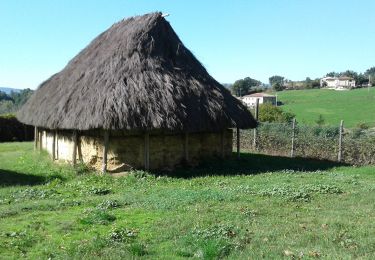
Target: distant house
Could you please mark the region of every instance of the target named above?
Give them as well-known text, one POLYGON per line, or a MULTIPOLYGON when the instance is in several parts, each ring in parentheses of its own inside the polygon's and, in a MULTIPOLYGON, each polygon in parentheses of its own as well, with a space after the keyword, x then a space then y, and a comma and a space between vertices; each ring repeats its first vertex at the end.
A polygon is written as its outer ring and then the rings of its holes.
POLYGON ((320 86, 325 88, 339 90, 345 90, 355 88, 355 81, 353 78, 343 76, 345 77, 325 77, 320 80, 320 86))
POLYGON ((276 105, 277 101, 276 97, 277 96, 264 93, 253 93, 255 94, 247 95, 243 96, 241 100, 246 106, 251 108, 255 107, 256 103, 256 100, 259 99, 259 104, 269 103, 273 105, 276 105))

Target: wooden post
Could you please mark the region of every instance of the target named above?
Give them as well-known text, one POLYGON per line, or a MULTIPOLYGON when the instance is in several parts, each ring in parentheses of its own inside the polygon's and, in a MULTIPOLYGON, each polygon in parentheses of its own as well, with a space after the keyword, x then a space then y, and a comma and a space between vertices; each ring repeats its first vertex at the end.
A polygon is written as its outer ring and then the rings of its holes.
POLYGON ((338 152, 338 162, 341 162, 342 158, 342 144, 343 128, 343 120, 341 120, 340 124, 339 133, 339 137, 338 152))
MULTIPOLYGON (((257 128, 254 128, 253 131, 253 149, 256 150, 257 146, 257 128)), ((257 119, 258 121, 259 111, 259 99, 257 98, 256 100, 254 116, 256 121, 257 119)))
POLYGON ((294 157, 295 143, 295 133, 296 119, 294 118, 292 122, 292 135, 291 150, 290 157, 294 158, 292 157, 294 157))
POLYGON ((56 130, 53 130, 53 134, 52 147, 52 160, 54 161, 56 158, 56 150, 55 152, 56 144, 56 130))
POLYGON ((72 159, 72 163, 74 167, 76 165, 77 151, 77 144, 78 140, 77 131, 75 130, 73 130, 73 144, 72 159))
POLYGON ((184 157, 186 164, 189 160, 189 145, 188 147, 189 140, 189 136, 187 132, 185 132, 184 137, 184 157))
POLYGON ((59 158, 59 147, 58 143, 59 145, 58 138, 58 130, 55 130, 56 140, 56 148, 55 146, 56 150, 55 156, 56 158, 54 159, 58 160, 59 158))
POLYGON ((150 133, 146 132, 144 138, 145 141, 144 146, 145 144, 144 149, 144 166, 145 170, 149 170, 150 166, 150 160, 149 162, 150 157, 149 152, 149 134, 150 133))
POLYGON ((239 160, 240 156, 240 130, 237 126, 236 131, 237 139, 236 137, 237 143, 237 157, 239 160))
POLYGON ((38 128, 36 125, 34 128, 34 150, 37 150, 38 146, 38 137, 39 139, 38 134, 38 128))
POLYGON ((104 130, 104 138, 103 155, 103 162, 102 171, 104 174, 107 170, 107 159, 108 155, 109 139, 109 132, 108 130, 104 130))
POLYGON ((39 131, 38 129, 39 134, 38 139, 39 137, 39 150, 41 151, 43 147, 43 142, 42 144, 43 137, 42 139, 43 135, 43 130, 39 131))

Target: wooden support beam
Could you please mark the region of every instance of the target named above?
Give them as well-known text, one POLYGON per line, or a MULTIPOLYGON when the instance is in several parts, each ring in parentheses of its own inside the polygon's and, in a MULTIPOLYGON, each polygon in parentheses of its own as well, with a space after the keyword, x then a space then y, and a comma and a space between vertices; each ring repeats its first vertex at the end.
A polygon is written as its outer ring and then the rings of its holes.
POLYGON ((103 161, 102 172, 105 173, 106 173, 107 169, 107 161, 108 155, 109 139, 109 132, 108 130, 104 130, 104 137, 103 154, 103 161))
POLYGON ((184 159, 187 164, 189 161, 189 144, 188 146, 189 140, 189 135, 186 131, 184 134, 184 159))
POLYGON ((73 143, 72 160, 72 165, 74 166, 76 165, 77 151, 78 135, 76 130, 73 130, 73 143))
POLYGON ((59 140, 58 136, 58 132, 59 134, 58 130, 55 130, 56 136, 56 145, 55 149, 56 147, 56 151, 55 156, 57 161, 59 158, 59 143, 58 138, 59 140))
POLYGON ((39 135, 38 131, 38 127, 36 125, 34 128, 34 150, 37 150, 38 146, 38 133, 39 135))
POLYGON ((52 147, 52 160, 54 161, 56 158, 56 150, 55 152, 56 148, 56 130, 53 130, 53 134, 52 147))
POLYGON ((240 130, 237 126, 236 131, 237 139, 236 137, 237 144, 237 157, 239 160, 240 156, 240 130))
POLYGON ((38 135, 39 139, 39 150, 41 151, 43 147, 43 137, 42 139, 43 135, 43 130, 39 131, 41 130, 37 131, 39 132, 39 137, 38 135))
POLYGON ((342 144, 343 128, 343 120, 341 120, 339 130, 339 137, 338 152, 338 162, 341 162, 342 160, 342 144))
POLYGON ((144 136, 144 166, 145 170, 149 170, 150 166, 150 159, 149 142, 149 134, 147 131, 144 136))

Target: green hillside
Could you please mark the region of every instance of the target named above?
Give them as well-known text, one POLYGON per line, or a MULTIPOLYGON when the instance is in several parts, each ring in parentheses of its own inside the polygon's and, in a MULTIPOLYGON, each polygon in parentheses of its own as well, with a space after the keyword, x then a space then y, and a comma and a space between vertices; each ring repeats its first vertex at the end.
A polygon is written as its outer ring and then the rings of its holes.
POLYGON ((281 100, 283 110, 291 112, 295 114, 298 121, 302 123, 311 124, 316 124, 315 122, 318 118, 321 114, 325 120, 325 124, 332 125, 339 125, 340 120, 344 120, 345 127, 354 127, 361 123, 365 123, 371 126, 375 126, 375 88, 368 89, 366 88, 347 91, 339 91, 322 89, 306 90, 283 91, 277 93, 279 102, 281 100))

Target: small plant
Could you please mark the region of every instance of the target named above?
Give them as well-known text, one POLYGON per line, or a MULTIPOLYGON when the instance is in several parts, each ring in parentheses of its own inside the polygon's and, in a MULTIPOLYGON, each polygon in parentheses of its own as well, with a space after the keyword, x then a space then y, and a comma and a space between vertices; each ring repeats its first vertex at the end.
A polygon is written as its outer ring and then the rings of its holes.
POLYGON ((132 243, 134 244, 130 244, 129 249, 130 252, 135 256, 143 256, 148 254, 147 250, 145 245, 141 243, 132 243))
POLYGON ((132 240, 137 237, 138 233, 136 230, 129 229, 123 228, 116 228, 112 229, 108 237, 109 240, 113 242, 123 242, 132 240))
POLYGON ((75 167, 74 169, 76 174, 79 175, 83 175, 87 174, 92 173, 92 169, 87 166, 86 164, 82 163, 78 163, 75 167))
POLYGON ((111 223, 116 220, 116 217, 115 216, 110 214, 105 211, 95 209, 95 210, 90 209, 84 213, 86 213, 86 215, 79 219, 79 222, 82 224, 89 225, 98 224, 103 225, 107 225, 111 223))
POLYGON ((12 196, 16 201, 19 200, 38 199, 44 199, 52 197, 56 195, 58 193, 53 189, 46 190, 42 189, 32 188, 28 188, 23 190, 15 192, 12 196))
POLYGON ((96 209, 100 210, 104 210, 113 209, 119 207, 119 204, 117 200, 106 200, 96 206, 96 209))
POLYGON ((97 195, 106 195, 111 193, 111 189, 107 188, 96 187, 93 187, 89 188, 87 192, 90 194, 97 195))
POLYGON ((323 126, 325 124, 325 120, 323 116, 320 114, 319 115, 317 120, 315 120, 315 123, 319 126, 323 126))

